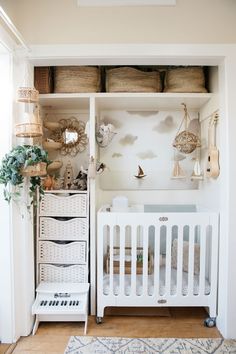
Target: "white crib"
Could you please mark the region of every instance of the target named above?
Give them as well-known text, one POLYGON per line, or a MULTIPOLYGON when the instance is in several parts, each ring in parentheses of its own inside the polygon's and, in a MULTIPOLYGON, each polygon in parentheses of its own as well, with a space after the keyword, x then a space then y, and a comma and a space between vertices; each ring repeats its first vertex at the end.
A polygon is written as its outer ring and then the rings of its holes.
POLYGON ((132 307, 133 306, 149 307, 160 306, 197 306, 208 307, 210 316, 204 324, 211 326, 215 324, 217 300, 218 248, 218 225, 219 217, 217 213, 202 211, 194 206, 147 205, 130 207, 128 212, 113 212, 109 206, 102 207, 98 212, 97 227, 97 323, 101 322, 104 315, 104 308, 110 306, 132 307))

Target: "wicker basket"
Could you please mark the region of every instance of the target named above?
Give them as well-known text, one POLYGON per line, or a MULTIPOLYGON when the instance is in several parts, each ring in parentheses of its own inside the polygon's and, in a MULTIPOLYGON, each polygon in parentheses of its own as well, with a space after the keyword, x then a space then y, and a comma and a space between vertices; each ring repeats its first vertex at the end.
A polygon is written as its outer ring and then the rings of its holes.
POLYGON ((119 67, 121 68, 110 69, 106 71, 106 91, 109 92, 161 92, 161 82, 160 75, 158 71, 148 72, 141 71, 133 68, 127 67, 119 67))
POLYGON ((87 266, 85 265, 60 265, 44 264, 40 264, 39 267, 39 281, 52 282, 64 282, 62 283, 70 282, 75 283, 80 282, 82 283, 87 282, 87 266))
POLYGON ((73 218, 69 220, 58 220, 53 218, 47 217, 40 217, 40 239, 49 240, 66 240, 70 241, 75 240, 87 240, 87 218, 73 218))
POLYGON ((186 68, 181 68, 171 69, 166 72, 165 79, 164 92, 183 93, 206 93, 207 91, 205 87, 205 79, 204 72, 202 67, 188 67, 186 68))
POLYGON ((87 194, 75 194, 66 196, 50 194, 51 193, 46 193, 42 198, 40 205, 40 216, 53 216, 64 217, 65 215, 69 217, 87 217, 87 194))
POLYGON ((42 144, 44 149, 47 150, 58 150, 62 147, 62 143, 54 141, 43 141, 43 143, 42 144))
POLYGON ((27 123, 16 124, 15 129, 15 135, 18 137, 23 137, 27 138, 40 137, 43 135, 42 126, 40 123, 29 123, 31 122, 27 123))
POLYGON ((20 87, 18 90, 18 102, 30 103, 34 103, 38 102, 39 96, 39 92, 33 87, 20 87))
POLYGON ((47 171, 49 174, 58 170, 63 166, 63 163, 60 161, 56 160, 52 162, 48 165, 47 170, 47 171))
POLYGON ((34 70, 34 84, 35 88, 39 91, 40 94, 45 94, 52 93, 53 91, 53 71, 52 67, 35 67, 34 70))
POLYGON ((55 67, 54 86, 54 93, 84 93, 99 92, 101 87, 100 69, 96 67, 74 66, 61 66, 55 67))
POLYGON ((45 162, 41 162, 39 163, 22 168, 21 171, 22 176, 27 177, 39 176, 43 176, 47 174, 47 173, 46 169, 47 165, 45 162))
MULTIPOLYGON (((132 268, 132 262, 129 260, 125 260, 124 265, 124 273, 127 274, 131 274, 132 268)), ((110 248, 108 247, 106 260, 105 265, 105 269, 106 273, 110 274, 110 248)), ((113 274, 119 274, 120 272, 120 261, 118 260, 113 260, 113 274)), ((143 262, 142 260, 138 261, 137 259, 136 266, 136 274, 143 274, 143 262)), ((153 263, 151 255, 149 253, 148 258, 148 274, 152 274, 153 263)), ((113 257, 118 256, 119 258, 120 252, 120 248, 118 247, 113 247, 113 257)), ((131 257, 131 247, 125 247, 125 253, 126 257, 127 255, 131 257)), ((137 255, 138 253, 142 254, 143 252, 143 248, 139 247, 137 247, 137 255)))
POLYGON ((53 263, 57 264, 62 262, 66 264, 77 264, 86 262, 86 242, 82 241, 76 242, 78 241, 62 244, 50 241, 39 241, 38 260, 43 263, 53 263))

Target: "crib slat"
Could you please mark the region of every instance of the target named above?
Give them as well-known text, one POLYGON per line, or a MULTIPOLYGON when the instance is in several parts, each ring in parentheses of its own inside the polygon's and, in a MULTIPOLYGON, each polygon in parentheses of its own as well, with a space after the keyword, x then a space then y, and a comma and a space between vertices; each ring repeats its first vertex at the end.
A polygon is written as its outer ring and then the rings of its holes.
POLYGON ((131 225, 131 255, 132 259, 131 272, 131 292, 132 296, 136 296, 136 270, 137 252, 137 230, 135 225, 131 225))
POLYGON ((147 226, 143 226, 143 296, 147 296, 148 292, 148 246, 149 248, 148 241, 148 228, 147 226))
POLYGON ((165 290, 165 294, 168 296, 170 296, 171 284, 171 253, 172 235, 172 231, 170 226, 167 226, 166 243, 166 279, 165 290))
POLYGON ((184 227, 181 225, 179 225, 178 228, 178 234, 177 259, 177 294, 178 296, 182 296, 182 289, 183 263, 183 239, 184 227))
POLYGON ((205 273, 206 255, 206 225, 201 225, 200 230, 200 267, 199 286, 199 295, 204 295, 205 291, 205 273))
MULTIPOLYGON (((97 270, 99 279, 101 279, 103 280, 103 268, 104 250, 104 225, 99 223, 98 224, 98 235, 100 242, 99 241, 98 246, 97 253, 98 251, 97 264, 97 270)), ((98 294, 104 293, 104 281, 98 283, 98 294)))
POLYGON ((110 277, 109 282, 110 287, 109 290, 109 294, 112 294, 112 296, 114 291, 113 286, 113 281, 114 273, 113 269, 114 261, 113 257, 114 253, 114 248, 113 250, 114 244, 115 233, 115 229, 114 225, 111 229, 111 225, 109 230, 110 242, 110 261, 109 268, 110 272, 109 279, 110 277))
POLYGON ((157 294, 160 296, 160 255, 160 226, 156 225, 155 224, 154 239, 154 295, 157 294))
POLYGON ((194 235, 194 226, 192 225, 190 226, 189 227, 189 251, 188 249, 189 254, 188 261, 188 296, 189 296, 193 295, 194 277, 194 235))
POLYGON ((125 272, 124 264, 125 260, 125 228, 122 224, 122 226, 120 226, 120 263, 120 294, 123 295, 125 294, 124 290, 125 272))

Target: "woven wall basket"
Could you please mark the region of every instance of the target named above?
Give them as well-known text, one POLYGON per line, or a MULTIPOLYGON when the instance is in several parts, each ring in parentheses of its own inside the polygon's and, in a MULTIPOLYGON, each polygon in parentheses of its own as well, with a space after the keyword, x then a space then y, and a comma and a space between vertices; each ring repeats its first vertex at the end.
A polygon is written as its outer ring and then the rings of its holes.
POLYGON ((30 103, 34 103, 38 102, 39 96, 39 92, 33 87, 20 87, 18 90, 17 94, 18 96, 18 102, 30 103))
POLYGON ((42 125, 39 123, 20 123, 22 124, 17 124, 15 127, 15 135, 18 137, 23 137, 28 138, 39 137, 43 135, 42 129, 42 125))
POLYGON ((54 93, 84 93, 99 92, 101 87, 101 80, 100 69, 96 67, 74 66, 61 66, 55 67, 54 76, 54 93))
POLYGON ((205 78, 203 68, 199 67, 188 67, 186 68, 181 68, 171 69, 167 71, 165 77, 164 92, 187 93, 206 93, 207 91, 205 87, 205 78))
POLYGON ((106 91, 109 92, 161 92, 161 82, 160 75, 158 71, 148 72, 141 71, 134 68, 126 67, 119 68, 111 69, 106 71, 106 91))
POLYGON ((46 171, 47 164, 45 162, 41 162, 34 165, 32 165, 22 168, 21 171, 22 176, 27 177, 39 176, 43 176, 47 174, 47 169, 46 171))
POLYGON ((47 150, 56 150, 61 149, 62 145, 62 143, 54 141, 43 141, 43 143, 42 144, 44 149, 47 150))

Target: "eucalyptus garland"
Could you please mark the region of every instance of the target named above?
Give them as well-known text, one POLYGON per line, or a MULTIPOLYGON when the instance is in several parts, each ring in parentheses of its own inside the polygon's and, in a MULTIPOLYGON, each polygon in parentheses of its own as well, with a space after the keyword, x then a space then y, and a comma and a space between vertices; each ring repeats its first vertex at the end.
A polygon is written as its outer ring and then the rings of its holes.
MULTIPOLYGON (((21 169, 30 166, 34 165, 40 162, 45 162, 47 165, 51 162, 48 158, 48 153, 39 146, 35 145, 20 145, 13 148, 2 160, 0 168, 0 184, 4 184, 4 199, 9 202, 13 199, 16 199, 20 196, 24 181, 24 177, 21 173, 21 169), (12 192, 10 186, 18 187, 12 192)), ((39 176, 29 177, 30 186, 29 184, 29 195, 31 200, 31 204, 34 204, 36 201, 36 191, 38 187, 40 195, 41 196, 44 192, 41 186, 41 180, 39 176)))

